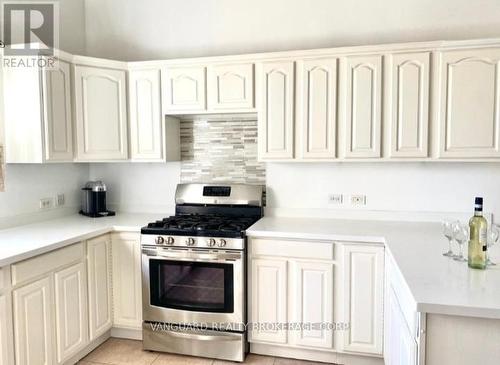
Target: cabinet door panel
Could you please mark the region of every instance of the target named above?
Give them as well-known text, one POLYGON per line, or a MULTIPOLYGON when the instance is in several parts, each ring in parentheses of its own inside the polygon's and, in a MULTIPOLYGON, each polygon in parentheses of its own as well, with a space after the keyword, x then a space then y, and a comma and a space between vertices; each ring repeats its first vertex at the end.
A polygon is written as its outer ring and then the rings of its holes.
POLYGON ((73 157, 72 107, 71 102, 71 92, 70 65, 66 62, 59 60, 59 65, 57 70, 47 70, 42 73, 44 108, 45 132, 45 152, 47 161, 72 161, 73 157))
POLYGON ((430 52, 419 53, 397 54, 390 57, 390 75, 391 81, 388 85, 391 97, 389 103, 387 114, 390 119, 390 157, 426 157, 428 153, 429 96, 429 78, 430 52))
POLYGON ((61 363, 73 356, 86 345, 88 335, 88 321, 87 306, 86 285, 84 263, 79 263, 75 265, 55 273, 55 284, 57 348, 58 363, 61 363))
POLYGON ((345 245, 344 250, 344 279, 346 283, 345 302, 345 319, 351 326, 345 334, 344 345, 344 351, 374 354, 382 354, 383 322, 383 297, 384 275, 384 247, 378 247, 355 245, 345 245))
POLYGON ((276 62, 264 63, 260 65, 260 86, 261 97, 259 119, 259 157, 262 159, 291 159, 294 155, 294 129, 294 100, 293 96, 294 86, 294 63, 290 61, 284 62, 276 62))
POLYGON ((162 79, 164 83, 165 97, 165 103, 164 105, 166 113, 171 112, 179 112, 202 111, 206 110, 206 71, 204 66, 195 66, 191 67, 172 67, 164 69, 162 73, 162 79))
POLYGON ((125 71, 79 66, 75 66, 75 73, 76 121, 77 127, 77 158, 82 161, 90 161, 127 159, 128 155, 127 144, 126 77, 125 71))
POLYGON ((15 342, 16 364, 21 365, 53 365, 55 361, 54 356, 54 338, 53 334, 54 326, 52 307, 52 292, 50 279, 47 277, 33 283, 20 288, 13 291, 14 322, 15 342))
POLYGON ((246 109, 250 109, 254 107, 253 86, 254 79, 253 74, 253 64, 230 64, 226 65, 213 65, 208 68, 208 99, 209 103, 208 108, 211 110, 246 109))
POLYGON ((381 100, 382 83, 381 79, 382 69, 382 56, 356 56, 347 58, 345 63, 346 81, 346 111, 345 115, 346 133, 346 145, 345 156, 348 158, 369 158, 381 156, 381 100))
POLYGON ((250 333, 250 342, 262 342, 287 343, 287 331, 282 329, 265 327, 277 323, 286 323, 287 319, 287 262, 283 260, 274 260, 254 259, 251 266, 252 274, 252 284, 251 301, 252 305, 251 314, 251 322, 255 324, 258 328, 254 328, 250 333), (261 324, 264 328, 259 328, 261 324))
POLYGON ((5 365, 14 364, 14 350, 13 345, 12 322, 12 305, 10 293, 6 295, 0 294, 0 360, 0 364, 5 365))
MULTIPOLYGON (((316 262, 294 262, 292 265, 294 283, 291 285, 294 291, 293 300, 291 304, 294 309, 292 313, 294 323, 312 324, 313 323, 333 323, 333 264, 320 263, 316 262)), ((304 346, 331 349, 333 346, 333 333, 331 329, 307 329, 306 327, 298 331, 293 331, 292 336, 294 344, 304 346)))
POLYGON ((162 160, 163 154, 162 136, 163 130, 162 126, 161 101, 160 76, 160 70, 134 70, 129 72, 129 99, 130 117, 131 149, 131 159, 136 160, 162 160))
POLYGON ((337 113, 336 109, 337 87, 337 59, 326 59, 324 60, 314 60, 302 61, 298 63, 298 90, 297 111, 298 109, 297 121, 300 145, 300 154, 302 158, 309 159, 333 159, 336 155, 336 143, 337 113))
POLYGON ((141 279, 141 253, 139 235, 133 234, 117 234, 112 236, 113 286, 113 304, 114 325, 138 329, 142 329, 142 302, 141 279))
POLYGON ((111 293, 112 289, 111 280, 111 243, 108 235, 87 241, 88 251, 88 267, 89 309, 90 331, 90 340, 92 341, 110 329, 112 325, 112 306, 111 293))
POLYGON ((454 51, 447 51, 440 53, 440 87, 441 93, 439 103, 440 147, 440 157, 447 158, 457 157, 462 158, 500 157, 499 139, 500 135, 500 76, 500 49, 481 49, 480 50, 454 51))

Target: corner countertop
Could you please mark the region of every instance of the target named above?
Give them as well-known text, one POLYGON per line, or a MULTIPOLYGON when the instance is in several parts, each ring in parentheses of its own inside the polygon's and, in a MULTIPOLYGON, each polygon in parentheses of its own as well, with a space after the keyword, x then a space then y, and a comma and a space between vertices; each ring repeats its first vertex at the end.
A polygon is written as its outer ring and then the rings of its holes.
POLYGON ((118 214, 112 217, 91 218, 76 214, 61 218, 43 221, 31 224, 0 230, 0 267, 24 260, 68 245, 100 235, 115 231, 128 232, 140 232, 141 227, 146 225, 150 222, 160 218, 162 214, 118 214))
POLYGON ((500 265, 484 270, 469 269, 466 263, 457 262, 441 255, 448 247, 439 223, 419 222, 401 222, 298 218, 265 217, 252 226, 247 232, 247 236, 275 238, 378 243, 385 245, 386 249, 393 258, 409 288, 418 312, 500 319, 500 265))

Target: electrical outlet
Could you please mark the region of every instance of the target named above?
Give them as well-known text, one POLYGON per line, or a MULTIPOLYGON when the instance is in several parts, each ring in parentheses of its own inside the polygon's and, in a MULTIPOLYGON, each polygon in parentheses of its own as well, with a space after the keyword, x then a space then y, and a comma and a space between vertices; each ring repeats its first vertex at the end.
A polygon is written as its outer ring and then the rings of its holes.
POLYGON ((336 204, 338 205, 343 204, 343 195, 341 194, 330 194, 328 198, 329 203, 332 204, 336 204))
POLYGON ((57 194, 56 199, 56 206, 59 207, 64 206, 65 202, 65 196, 62 192, 62 194, 57 194))
POLYGON ((43 210, 44 210, 52 208, 53 206, 54 201, 53 198, 43 198, 39 200, 40 209, 43 210))
POLYGON ((362 206, 366 205, 366 195, 351 195, 350 200, 351 201, 351 205, 362 206))

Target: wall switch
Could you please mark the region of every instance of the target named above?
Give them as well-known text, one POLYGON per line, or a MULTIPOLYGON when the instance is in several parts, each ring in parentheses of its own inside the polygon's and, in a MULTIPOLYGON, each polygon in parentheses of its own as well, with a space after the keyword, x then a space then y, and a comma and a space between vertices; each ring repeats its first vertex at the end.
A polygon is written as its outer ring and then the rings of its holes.
POLYGON ((332 204, 336 204, 338 205, 343 204, 343 195, 341 194, 330 194, 328 198, 329 203, 332 204))
POLYGON ((351 205, 362 206, 366 205, 366 195, 351 195, 350 199, 351 201, 351 205))
POLYGON ((56 197, 56 205, 57 207, 64 206, 65 202, 65 195, 63 194, 58 194, 56 197))
POLYGON ((44 210, 52 208, 53 206, 54 201, 53 198, 42 198, 39 203, 41 211, 42 210, 44 210))

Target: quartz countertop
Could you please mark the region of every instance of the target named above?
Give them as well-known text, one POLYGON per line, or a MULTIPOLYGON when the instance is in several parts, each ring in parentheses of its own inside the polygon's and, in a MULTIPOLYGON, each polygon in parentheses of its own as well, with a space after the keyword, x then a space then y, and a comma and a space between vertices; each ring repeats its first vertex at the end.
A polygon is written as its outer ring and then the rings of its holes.
POLYGON ((384 244, 386 249, 393 258, 409 288, 419 312, 500 319, 500 265, 484 270, 469 269, 466 263, 458 262, 441 255, 449 246, 439 223, 371 221, 301 218, 265 217, 248 229, 246 234, 251 237, 285 238, 294 239, 377 243, 384 244))
POLYGON ((43 221, 31 224, 0 230, 0 267, 24 260, 68 245, 100 235, 114 231, 129 232, 140 232, 141 227, 152 221, 161 218, 161 214, 118 214, 112 217, 91 218, 76 214, 61 218, 43 221))

